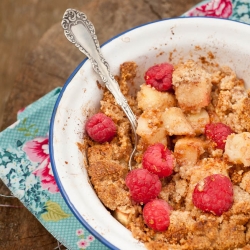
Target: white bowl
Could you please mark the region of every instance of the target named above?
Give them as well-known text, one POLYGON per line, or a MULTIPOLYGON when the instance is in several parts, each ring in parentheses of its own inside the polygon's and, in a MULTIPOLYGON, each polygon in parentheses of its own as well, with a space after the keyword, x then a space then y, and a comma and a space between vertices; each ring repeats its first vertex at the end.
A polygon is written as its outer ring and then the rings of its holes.
MULTIPOLYGON (((85 60, 74 71, 64 86, 56 103, 51 122, 50 135, 50 152, 52 167, 57 183, 66 202, 79 221, 99 240, 112 249, 145 249, 144 245, 133 238, 132 234, 114 218, 102 204, 89 184, 85 167, 87 157, 80 152, 77 143, 83 143, 85 122, 87 116, 98 111, 100 101, 102 97, 102 90, 97 87, 96 81, 100 79, 93 70, 89 61, 85 60)), ((198 17, 163 20, 146 24, 123 33, 108 41, 102 48, 103 56, 109 61, 112 74, 118 74, 120 64, 127 61, 135 61, 139 66, 136 80, 138 85, 143 83, 143 75, 146 69, 155 63, 167 61, 171 55, 173 64, 181 59, 186 59, 190 58, 197 59, 201 56, 208 57, 208 52, 212 52, 217 62, 232 67, 239 77, 245 79, 247 87, 250 87, 250 45, 250 25, 222 19, 198 17)))

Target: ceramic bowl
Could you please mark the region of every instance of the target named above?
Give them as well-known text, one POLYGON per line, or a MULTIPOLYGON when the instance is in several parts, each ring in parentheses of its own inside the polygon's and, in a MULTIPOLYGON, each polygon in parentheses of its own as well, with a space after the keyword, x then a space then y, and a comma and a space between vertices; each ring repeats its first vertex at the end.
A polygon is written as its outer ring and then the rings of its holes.
MULTIPOLYGON (((96 81, 101 81, 99 77, 93 70, 89 60, 84 60, 74 71, 65 84, 56 103, 51 122, 50 135, 50 151, 52 167, 57 183, 66 202, 76 217, 94 236, 111 249, 145 249, 144 245, 133 238, 131 232, 118 222, 102 204, 89 183, 86 170, 86 156, 79 150, 78 143, 83 143, 85 134, 84 128, 87 116, 93 114, 98 111, 100 101, 102 97, 102 90, 97 86, 96 81)), ((175 63, 182 59, 189 59, 208 58, 212 53, 216 62, 232 67, 239 77, 245 79, 247 87, 250 87, 250 48, 249 44, 250 26, 242 23, 222 19, 198 17, 163 20, 146 24, 127 31, 110 40, 102 46, 102 53, 110 64, 111 72, 118 75, 120 64, 127 61, 135 61, 138 65, 138 74, 136 80, 137 85, 143 84, 143 75, 146 69, 154 64, 169 61, 175 63)))

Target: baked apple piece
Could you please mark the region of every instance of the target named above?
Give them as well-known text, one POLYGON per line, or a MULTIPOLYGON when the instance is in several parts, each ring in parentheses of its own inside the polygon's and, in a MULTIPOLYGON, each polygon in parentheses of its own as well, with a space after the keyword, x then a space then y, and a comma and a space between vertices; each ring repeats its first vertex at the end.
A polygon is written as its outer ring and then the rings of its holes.
POLYGON ((176 100, 173 94, 168 92, 161 92, 150 86, 151 85, 142 84, 140 90, 137 94, 138 107, 144 111, 150 109, 158 109, 163 111, 166 109, 164 108, 172 107, 176 105, 176 100))
POLYGON ((140 117, 138 119, 138 125, 136 131, 137 134, 142 138, 145 143, 149 144, 153 144, 159 142, 165 145, 167 145, 167 135, 161 118, 161 114, 160 110, 156 109, 154 110, 150 110, 144 111, 140 117))
POLYGON ((162 117, 163 125, 168 135, 193 135, 195 134, 194 130, 188 121, 186 117, 181 109, 177 107, 172 107, 167 109, 162 113, 162 117))
POLYGON ((200 66, 192 60, 188 60, 187 62, 176 65, 173 74, 173 79, 172 83, 174 87, 175 93, 179 106, 184 112, 187 111, 197 113, 203 108, 207 106, 210 102, 210 98, 212 87, 211 79, 211 75, 200 66))

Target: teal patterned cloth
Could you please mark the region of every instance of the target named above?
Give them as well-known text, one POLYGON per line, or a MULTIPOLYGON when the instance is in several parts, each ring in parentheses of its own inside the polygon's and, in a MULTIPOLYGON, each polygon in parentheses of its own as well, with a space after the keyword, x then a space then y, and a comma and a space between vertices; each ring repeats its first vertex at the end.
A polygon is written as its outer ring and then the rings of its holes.
MULTIPOLYGON (((48 135, 50 120, 54 105, 60 92, 61 88, 57 88, 34 103, 30 105, 23 110, 18 112, 17 118, 17 122, 0 133, 0 177, 13 194, 17 197, 57 240, 69 249, 76 250, 82 249, 99 250, 107 249, 105 246, 86 230, 74 216, 63 199, 55 182, 51 168, 48 146, 48 135)), ((213 16, 232 19, 243 22, 250 23, 250 0, 213 0, 211 1, 204 1, 187 12, 182 16, 213 16)))
POLYGON ((18 113, 17 122, 15 123, 0 134, 0 175, 2 180, 11 191, 37 218, 44 226, 55 238, 69 249, 108 249, 90 234, 80 223, 74 216, 64 201, 55 182, 51 168, 50 163, 48 144, 48 133, 50 120, 53 108, 61 88, 57 88, 45 96, 18 113))

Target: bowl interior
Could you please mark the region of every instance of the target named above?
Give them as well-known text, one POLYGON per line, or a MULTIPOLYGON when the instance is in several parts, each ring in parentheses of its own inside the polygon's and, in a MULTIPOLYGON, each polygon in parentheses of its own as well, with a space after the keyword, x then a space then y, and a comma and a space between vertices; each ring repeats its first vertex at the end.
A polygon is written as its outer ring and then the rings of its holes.
MULTIPOLYGON (((99 200, 89 183, 85 167, 86 163, 86 155, 80 151, 79 145, 84 143, 84 128, 87 117, 98 111, 102 93, 101 89, 97 86, 96 81, 102 82, 92 68, 90 62, 86 60, 80 64, 72 74, 64 86, 58 99, 52 117, 50 131, 50 151, 52 167, 57 183, 64 198, 74 214, 85 227, 90 230, 92 234, 110 248, 115 249, 145 249, 144 245, 133 238, 129 230, 116 221, 99 200)), ((103 55, 110 64, 112 74, 118 74, 120 64, 127 61, 135 61, 138 65, 138 73, 136 79, 137 86, 143 83, 143 75, 146 69, 154 64, 169 61, 176 63, 181 60, 186 59, 200 60, 201 58, 232 67, 239 77, 244 79, 247 87, 250 87, 250 48, 249 44, 250 26, 242 23, 222 19, 198 17, 180 18, 164 20, 143 25, 121 34, 107 42, 102 48, 103 55)))

